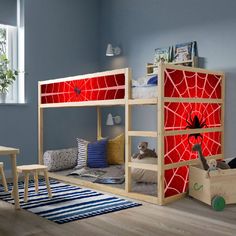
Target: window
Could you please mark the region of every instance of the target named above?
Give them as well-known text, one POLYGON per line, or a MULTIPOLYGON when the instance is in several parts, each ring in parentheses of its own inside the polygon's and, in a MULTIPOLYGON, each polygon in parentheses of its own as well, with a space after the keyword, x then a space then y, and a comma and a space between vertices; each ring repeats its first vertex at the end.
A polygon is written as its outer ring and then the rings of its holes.
POLYGON ((10 63, 9 64, 10 69, 16 70, 18 71, 18 75, 16 80, 10 88, 6 99, 6 103, 25 103, 25 62, 24 27, 24 0, 16 0, 17 6, 17 20, 16 25, 18 26, 2 25, 0 22, 0 55, 5 54, 10 63))
MULTIPOLYGON (((17 70, 18 70, 17 57, 18 57, 17 50, 17 27, 2 25, 0 25, 0 55, 6 55, 6 56, 9 61, 9 65, 10 69, 17 70)), ((9 91, 7 94, 6 102, 9 103, 17 103, 18 101, 18 77, 17 79, 9 89, 9 91)))

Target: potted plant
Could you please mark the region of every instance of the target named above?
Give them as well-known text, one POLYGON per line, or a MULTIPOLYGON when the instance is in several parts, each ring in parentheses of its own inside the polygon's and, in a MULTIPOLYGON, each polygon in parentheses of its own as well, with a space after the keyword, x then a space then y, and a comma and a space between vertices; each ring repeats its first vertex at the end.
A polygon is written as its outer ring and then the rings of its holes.
POLYGON ((6 56, 7 55, 3 54, 1 55, 0 56, 0 99, 2 103, 5 103, 6 100, 6 96, 9 90, 8 90, 9 88, 13 83, 16 79, 16 77, 18 74, 19 73, 15 70, 11 70, 9 67, 9 61, 6 56))

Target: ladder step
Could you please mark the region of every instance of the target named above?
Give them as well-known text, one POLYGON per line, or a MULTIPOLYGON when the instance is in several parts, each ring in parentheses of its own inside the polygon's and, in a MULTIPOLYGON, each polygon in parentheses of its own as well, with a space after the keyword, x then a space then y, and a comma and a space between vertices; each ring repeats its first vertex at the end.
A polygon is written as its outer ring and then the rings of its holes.
POLYGON ((128 131, 128 136, 132 136, 143 137, 157 137, 157 132, 151 131, 128 131))
POLYGON ((129 99, 128 104, 131 105, 156 105, 157 103, 157 98, 152 98, 150 99, 129 99))
POLYGON ((142 163, 132 162, 128 162, 128 167, 131 167, 141 169, 156 171, 158 170, 158 165, 156 164, 150 164, 142 163))

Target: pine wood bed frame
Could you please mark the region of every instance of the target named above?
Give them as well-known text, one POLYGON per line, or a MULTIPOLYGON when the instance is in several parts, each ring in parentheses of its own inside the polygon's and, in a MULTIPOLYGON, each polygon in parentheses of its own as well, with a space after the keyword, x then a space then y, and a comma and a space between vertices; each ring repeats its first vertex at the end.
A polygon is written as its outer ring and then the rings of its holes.
MULTIPOLYGON (((204 148, 208 152, 207 158, 224 158, 224 120, 225 78, 224 73, 202 69, 161 63, 158 72, 158 97, 147 99, 131 99, 131 69, 128 68, 91 74, 53 80, 41 81, 38 84, 38 154, 39 164, 43 164, 43 113, 44 109, 64 107, 82 107, 93 106, 97 107, 97 138, 101 137, 102 130, 101 121, 101 106, 124 106, 125 112, 125 189, 120 189, 105 185, 94 183, 71 177, 59 175, 55 173, 49 173, 50 177, 71 183, 81 185, 99 190, 104 191, 156 204, 163 205, 181 198, 186 195, 188 180, 187 181, 189 165, 199 164, 196 154, 188 157, 189 150, 187 145, 193 142, 201 140, 199 133, 203 135, 202 141, 207 140, 208 146, 204 148), (52 98, 49 103, 42 97, 46 94, 51 94, 58 93, 51 88, 50 92, 45 91, 45 85, 98 77, 104 77, 123 73, 124 77, 124 94, 123 98, 103 100, 83 101, 72 101, 70 100, 62 102, 56 97, 55 103, 52 98), (158 150, 158 159, 157 164, 142 164, 131 161, 131 137, 149 137, 156 138, 158 150), (135 105, 152 105, 157 107, 157 130, 153 131, 133 131, 131 119, 131 107, 135 105), (158 185, 157 192, 157 196, 152 196, 131 191, 131 168, 139 168, 147 170, 157 171, 157 179, 158 185), (194 120, 193 116, 201 114, 200 121, 204 121, 202 109, 206 111, 211 106, 213 111, 209 111, 209 116, 207 121, 210 125, 199 128, 187 128, 183 126, 184 122, 194 120), (171 138, 176 140, 176 147, 178 150, 178 140, 184 139, 182 146, 185 146, 184 156, 179 153, 179 161, 167 162, 170 158, 166 152, 172 144, 171 138), (177 121, 177 111, 173 112, 169 106, 177 107, 182 107, 182 112, 186 112, 190 110, 190 115, 182 114, 179 122, 180 126, 166 129, 166 124, 170 123, 171 113, 174 121, 177 121), (167 182, 168 177, 171 182, 174 177, 184 179, 184 186, 182 190, 168 189, 170 182, 167 182), (181 95, 178 91, 182 90, 181 83, 184 82, 187 87, 189 81, 194 81, 195 85, 189 84, 186 94, 181 95), (179 176, 178 171, 184 171, 184 176, 179 176), (198 81, 201 81, 202 85, 198 88, 198 81), (176 78, 170 77, 176 73, 176 78), (195 94, 193 98, 190 92, 195 94), (205 93, 204 89, 210 90, 205 93), (203 85, 203 90, 199 89, 203 85), (173 176, 170 175, 173 170, 173 176), (212 150, 208 150, 209 146, 212 150), (216 149, 216 153, 212 153, 216 149)), ((178 178, 175 184, 179 185, 178 178)), ((184 150, 183 148, 176 151, 184 150)))

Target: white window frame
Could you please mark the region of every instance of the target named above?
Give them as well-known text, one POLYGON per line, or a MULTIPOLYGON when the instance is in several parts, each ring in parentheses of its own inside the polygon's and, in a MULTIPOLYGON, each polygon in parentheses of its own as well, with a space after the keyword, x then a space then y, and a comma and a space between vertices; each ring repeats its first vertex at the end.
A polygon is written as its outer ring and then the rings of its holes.
POLYGON ((6 55, 9 61, 10 61, 9 66, 12 70, 18 70, 18 75, 16 80, 10 88, 6 98, 6 103, 25 103, 25 48, 24 25, 24 0, 17 0, 17 26, 4 25, 0 24, 0 27, 6 29, 6 55))

